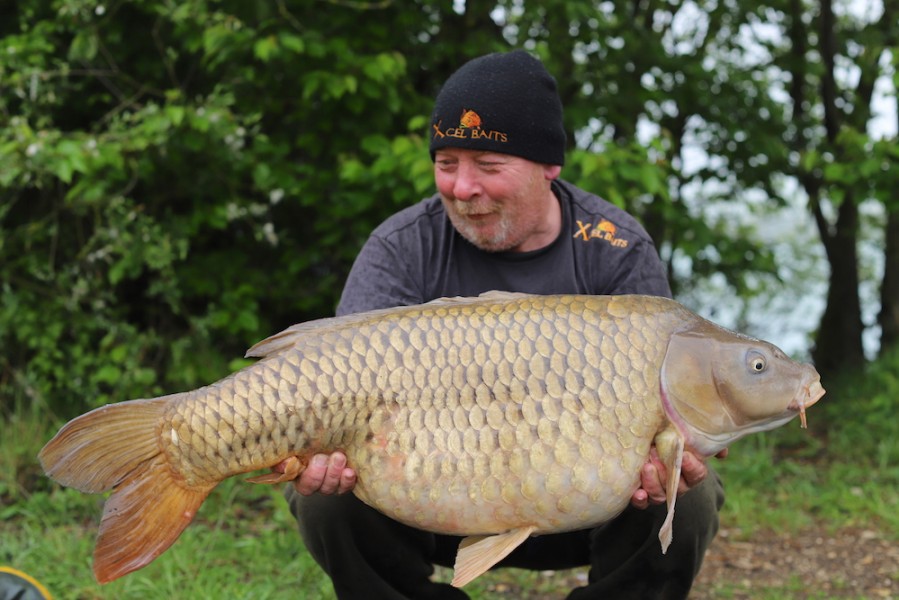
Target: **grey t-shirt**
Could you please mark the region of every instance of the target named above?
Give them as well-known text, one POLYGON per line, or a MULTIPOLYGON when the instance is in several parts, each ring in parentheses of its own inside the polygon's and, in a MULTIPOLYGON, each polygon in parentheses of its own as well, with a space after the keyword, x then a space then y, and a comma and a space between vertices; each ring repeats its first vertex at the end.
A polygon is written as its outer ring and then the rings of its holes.
POLYGON ((448 296, 476 296, 486 291, 495 290, 544 294, 622 294, 635 293, 671 297, 665 270, 652 241, 644 229, 632 216, 606 201, 558 179, 551 186, 562 207, 562 229, 557 239, 547 247, 529 252, 485 252, 464 239, 452 226, 437 194, 393 215, 373 231, 354 262, 337 309, 339 315, 395 306, 417 304, 448 296))

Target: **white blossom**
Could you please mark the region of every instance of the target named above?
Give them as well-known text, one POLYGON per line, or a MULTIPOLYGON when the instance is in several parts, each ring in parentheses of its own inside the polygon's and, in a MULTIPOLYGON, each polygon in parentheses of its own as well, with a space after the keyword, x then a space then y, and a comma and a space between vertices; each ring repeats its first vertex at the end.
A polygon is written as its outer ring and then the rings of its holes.
POLYGON ((275 246, 278 244, 278 237, 272 222, 267 222, 263 225, 262 230, 263 234, 266 240, 270 245, 275 246))

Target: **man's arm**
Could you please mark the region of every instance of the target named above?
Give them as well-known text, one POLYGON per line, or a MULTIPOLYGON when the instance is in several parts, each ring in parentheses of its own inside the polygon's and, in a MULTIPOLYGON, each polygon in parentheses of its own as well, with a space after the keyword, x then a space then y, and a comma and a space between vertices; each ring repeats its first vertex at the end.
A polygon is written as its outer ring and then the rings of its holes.
POLYGON ((338 316, 378 309, 424 303, 423 284, 414 280, 409 262, 409 256, 403 256, 403 249, 397 248, 384 239, 373 235, 365 244, 354 262, 344 287, 336 312, 338 316))

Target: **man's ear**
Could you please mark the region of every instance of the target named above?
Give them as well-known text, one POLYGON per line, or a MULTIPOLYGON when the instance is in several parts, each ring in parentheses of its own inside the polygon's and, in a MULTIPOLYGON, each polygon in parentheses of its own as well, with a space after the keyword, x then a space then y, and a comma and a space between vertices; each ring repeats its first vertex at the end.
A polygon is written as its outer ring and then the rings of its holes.
POLYGON ((543 165, 544 173, 545 180, 552 181, 559 177, 562 167, 559 165, 543 165))

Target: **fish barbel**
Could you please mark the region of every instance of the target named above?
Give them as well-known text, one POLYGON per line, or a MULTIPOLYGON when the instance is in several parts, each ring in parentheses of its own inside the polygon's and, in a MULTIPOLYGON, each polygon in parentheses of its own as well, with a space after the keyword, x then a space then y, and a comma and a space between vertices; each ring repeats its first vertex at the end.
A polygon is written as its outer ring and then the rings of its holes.
POLYGON ((259 361, 211 385, 183 393, 106 405, 68 422, 39 454, 45 472, 59 483, 92 493, 114 490, 105 505, 93 558, 97 581, 108 582, 146 565, 167 549, 190 522, 209 492, 225 478, 287 462, 296 466, 289 474, 271 473, 253 479, 269 484, 294 478, 314 453, 342 450, 358 475, 354 493, 363 501, 396 520, 424 530, 469 537, 460 546, 453 583, 461 586, 495 564, 531 535, 584 529, 619 515, 640 483, 640 471, 654 444, 667 468, 668 515, 659 535, 664 552, 669 544, 683 450, 711 457, 742 435, 781 426, 816 402, 825 393, 814 368, 794 362, 770 344, 723 329, 669 299, 645 296, 539 296, 493 292, 474 298, 455 298, 302 323, 258 343, 246 353, 259 361))

